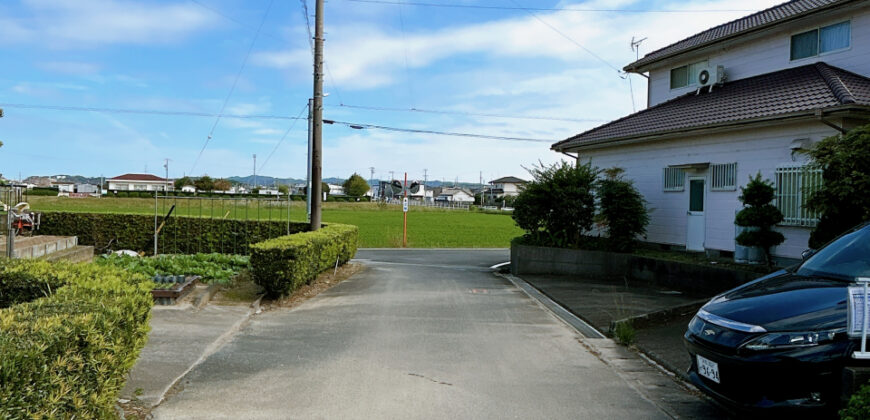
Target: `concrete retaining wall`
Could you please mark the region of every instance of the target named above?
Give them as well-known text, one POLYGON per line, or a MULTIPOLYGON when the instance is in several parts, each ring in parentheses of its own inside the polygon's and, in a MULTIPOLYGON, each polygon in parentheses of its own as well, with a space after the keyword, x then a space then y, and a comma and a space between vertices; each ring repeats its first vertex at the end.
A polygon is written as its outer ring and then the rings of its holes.
POLYGON ((662 286, 700 296, 710 296, 740 285, 759 277, 759 273, 649 258, 632 255, 599 251, 553 248, 511 244, 511 270, 514 275, 533 274, 552 274, 618 281, 629 279, 662 286))

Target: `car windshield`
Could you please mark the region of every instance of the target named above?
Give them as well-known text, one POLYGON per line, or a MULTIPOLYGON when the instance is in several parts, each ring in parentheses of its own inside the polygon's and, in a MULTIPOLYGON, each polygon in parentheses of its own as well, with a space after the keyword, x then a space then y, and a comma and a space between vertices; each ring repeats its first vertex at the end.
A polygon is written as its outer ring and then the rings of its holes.
POLYGON ((857 277, 870 277, 870 225, 846 234, 836 240, 805 261, 797 270, 797 274, 807 276, 816 276, 833 278, 852 281, 857 277))

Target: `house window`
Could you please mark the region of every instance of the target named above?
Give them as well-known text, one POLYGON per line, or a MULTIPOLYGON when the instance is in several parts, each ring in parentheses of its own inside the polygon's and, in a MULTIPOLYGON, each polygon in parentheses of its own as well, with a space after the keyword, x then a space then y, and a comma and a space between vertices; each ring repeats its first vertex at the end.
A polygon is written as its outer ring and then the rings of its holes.
POLYGON ((670 75, 670 87, 673 89, 696 85, 698 80, 699 73, 708 66, 708 62, 706 60, 671 69, 670 75))
POLYGON ((737 167, 737 163, 717 164, 711 165, 711 191, 732 191, 736 190, 737 167))
POLYGON ((791 60, 796 60, 815 56, 829 52, 844 49, 850 47, 851 29, 850 22, 846 21, 797 34, 791 37, 791 60))
POLYGON ((663 187, 664 191, 685 191, 685 171, 681 168, 676 168, 666 167, 663 172, 663 187))
POLYGON ((801 165, 788 165, 777 168, 775 173, 776 199, 776 206, 784 214, 784 219, 781 225, 794 226, 816 226, 820 215, 805 208, 807 201, 812 194, 820 189, 822 185, 822 170, 801 165))

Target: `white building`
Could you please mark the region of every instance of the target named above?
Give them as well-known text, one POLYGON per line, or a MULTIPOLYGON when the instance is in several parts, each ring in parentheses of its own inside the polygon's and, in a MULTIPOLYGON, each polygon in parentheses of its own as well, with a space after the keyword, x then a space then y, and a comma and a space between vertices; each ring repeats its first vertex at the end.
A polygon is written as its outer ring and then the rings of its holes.
POLYGON ((474 203, 474 198, 471 192, 465 189, 461 188, 443 188, 439 194, 435 199, 435 201, 459 203, 474 203))
POLYGON ((330 195, 337 196, 341 196, 345 195, 344 187, 340 185, 330 184, 328 184, 329 189, 328 194, 330 195))
POLYGON ((75 192, 75 182, 59 181, 52 181, 50 186, 58 188, 58 194, 67 194, 75 192))
POLYGON ((526 182, 519 178, 511 176, 507 176, 490 181, 491 189, 491 193, 500 197, 505 196, 517 196, 526 182))
POLYGON ((149 174, 124 174, 107 180, 108 184, 108 190, 113 191, 171 191, 174 189, 172 181, 149 174))
POLYGON ((847 0, 795 0, 707 30, 651 53, 625 67, 626 71, 649 75, 647 109, 577 135, 552 145, 554 151, 572 153, 600 168, 621 167, 653 208, 646 241, 683 246, 690 251, 735 251, 735 213, 741 208, 739 188, 758 172, 776 184, 778 206, 786 218, 778 228, 787 240, 772 251, 776 257, 798 258, 808 246, 809 233, 818 218, 803 208, 807 191, 822 182, 818 173, 802 169, 807 159, 799 153, 824 138, 867 123, 870 118, 870 2, 847 0))
POLYGON ((183 187, 182 185, 181 191, 185 193, 194 193, 196 192, 196 188, 192 185, 184 185, 183 187))

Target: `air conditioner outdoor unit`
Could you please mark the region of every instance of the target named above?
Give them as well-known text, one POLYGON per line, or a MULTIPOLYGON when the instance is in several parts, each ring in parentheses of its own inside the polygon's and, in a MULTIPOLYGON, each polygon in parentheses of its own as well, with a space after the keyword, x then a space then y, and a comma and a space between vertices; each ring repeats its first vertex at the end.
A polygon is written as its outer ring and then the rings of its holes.
POLYGON ((699 73, 697 82, 700 87, 704 87, 714 85, 718 85, 724 83, 725 79, 725 70, 723 65, 719 65, 714 67, 709 67, 702 69, 699 73))

